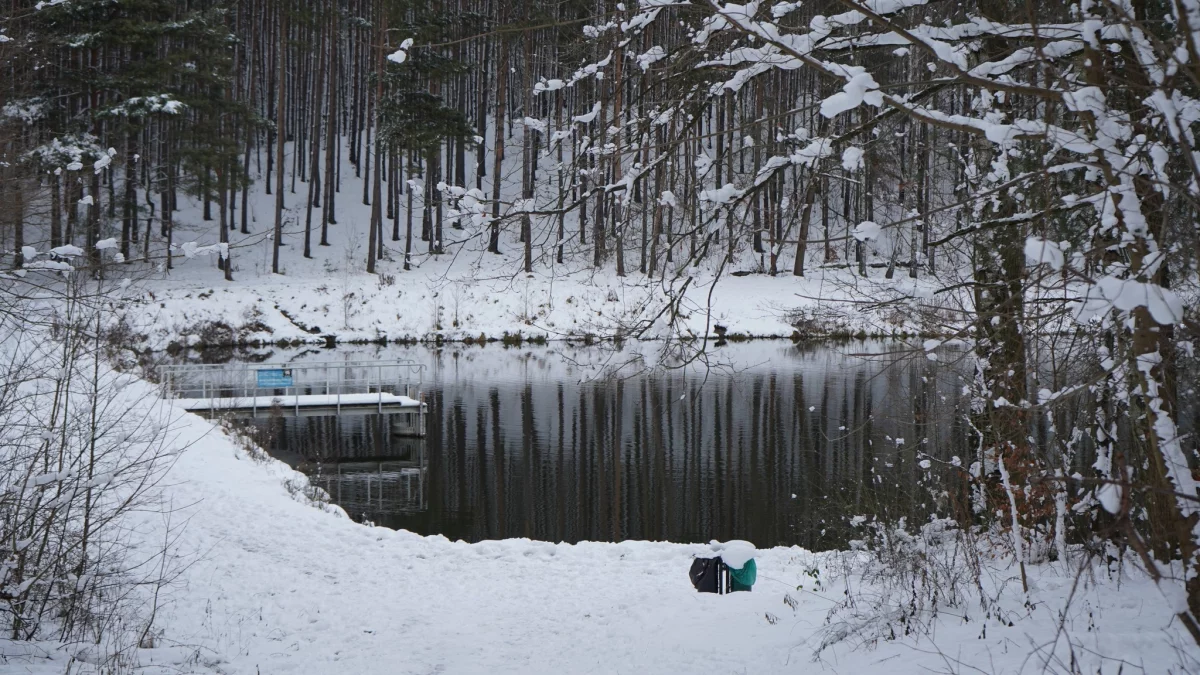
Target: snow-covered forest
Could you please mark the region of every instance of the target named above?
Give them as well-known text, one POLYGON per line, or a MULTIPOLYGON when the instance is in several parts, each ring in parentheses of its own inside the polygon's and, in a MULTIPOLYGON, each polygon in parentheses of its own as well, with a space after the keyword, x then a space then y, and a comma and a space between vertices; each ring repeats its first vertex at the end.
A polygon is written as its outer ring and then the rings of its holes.
MULTIPOLYGON (((782 547, 760 552, 785 582, 768 606, 737 600, 748 618, 776 626, 780 598, 808 633, 793 641, 732 620, 729 630, 767 651, 750 658, 730 647, 712 662, 787 673, 788 650, 806 648, 830 667, 872 668, 879 643, 914 641, 896 671, 1200 672, 1200 516, 1196 340, 1200 340, 1200 1, 819 0, 731 3, 718 0, 434 0, 13 0, 0 8, 0 621, 0 658, 17 658, 33 672, 132 672, 157 658, 196 672, 256 672, 255 646, 191 605, 283 584, 259 569, 242 588, 225 578, 263 560, 249 543, 233 558, 206 559, 224 522, 246 518, 216 494, 289 522, 281 531, 362 545, 374 529, 328 521, 346 512, 235 429, 215 427, 171 406, 152 366, 172 358, 206 360, 200 347, 402 341, 455 350, 562 340, 589 348, 569 358, 575 380, 717 365, 726 339, 888 337, 905 361, 964 378, 937 451, 895 438, 912 471, 899 494, 931 519, 919 523, 882 503, 832 529, 861 531, 850 551, 817 553, 782 547), (1037 636, 952 656, 992 620, 1037 636), (233 497, 199 451, 217 452, 243 493, 233 497), (1106 637, 1104 620, 1155 633, 1154 641, 1106 637), (805 584, 815 597, 844 592, 842 603, 796 600, 805 584), (175 625, 158 612, 176 592, 175 625)), ((655 567, 638 591, 662 603, 645 621, 672 624, 690 603, 656 595, 662 579, 682 580, 693 546, 578 549, 535 542, 461 545, 399 533, 380 546, 390 556, 418 549, 471 579, 446 615, 413 610, 443 635, 472 601, 499 618, 525 606, 507 591, 489 607, 478 555, 494 555, 523 579, 562 573, 578 580, 589 555, 616 578, 625 555, 655 567)), ((605 662, 602 646, 573 660, 545 652, 455 662, 450 671, 580 672, 605 662)), ((650 641, 616 654, 607 667, 681 673, 698 662, 672 661, 650 641)), ((830 418, 809 424, 798 401, 790 414, 762 413, 822 437, 846 429, 830 418)), ((683 620, 671 645, 721 641, 683 620)), ((252 526, 268 548, 296 546, 265 520, 252 526)), ((274 618, 290 637, 308 635, 284 602, 274 618)), ((603 604, 613 598, 565 581, 557 590, 603 604)), ((411 662, 413 673, 445 664, 436 648, 411 662)), ((401 673, 363 650, 361 668, 401 673)), ((253 614, 253 605, 227 600, 229 616, 253 614)), ((674 417, 656 423, 676 445, 674 417)), ((354 649, 326 636, 320 650, 354 649)))

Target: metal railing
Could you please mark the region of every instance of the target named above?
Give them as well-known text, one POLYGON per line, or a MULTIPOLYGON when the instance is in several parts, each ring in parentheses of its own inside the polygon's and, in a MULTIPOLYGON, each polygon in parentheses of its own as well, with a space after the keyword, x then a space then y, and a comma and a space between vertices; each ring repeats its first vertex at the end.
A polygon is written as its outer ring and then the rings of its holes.
POLYGON ((427 493, 424 488, 427 468, 424 463, 416 467, 385 468, 385 463, 381 463, 376 471, 343 472, 340 466, 332 467, 333 472, 309 475, 312 483, 326 491, 332 500, 348 512, 352 517, 369 516, 376 514, 408 514, 428 510, 427 493))
POLYGON ((336 409, 340 412, 342 395, 369 393, 379 394, 379 411, 382 412, 382 395, 386 393, 406 396, 419 401, 422 410, 424 405, 421 389, 425 365, 410 361, 345 361, 341 362, 303 363, 172 364, 159 366, 157 370, 167 395, 174 398, 196 398, 208 400, 247 398, 254 400, 253 411, 257 415, 257 397, 262 396, 295 396, 298 413, 300 396, 311 395, 336 396, 336 409), (416 388, 411 381, 415 372, 416 388))

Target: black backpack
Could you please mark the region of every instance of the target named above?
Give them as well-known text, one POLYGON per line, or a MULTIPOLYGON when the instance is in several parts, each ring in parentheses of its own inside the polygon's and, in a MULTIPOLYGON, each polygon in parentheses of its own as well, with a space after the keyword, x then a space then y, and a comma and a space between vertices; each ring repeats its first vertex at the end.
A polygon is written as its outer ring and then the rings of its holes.
POLYGON ((695 558, 689 571, 689 576, 693 585, 699 593, 721 593, 721 574, 723 566, 722 561, 718 556, 714 558, 695 558))

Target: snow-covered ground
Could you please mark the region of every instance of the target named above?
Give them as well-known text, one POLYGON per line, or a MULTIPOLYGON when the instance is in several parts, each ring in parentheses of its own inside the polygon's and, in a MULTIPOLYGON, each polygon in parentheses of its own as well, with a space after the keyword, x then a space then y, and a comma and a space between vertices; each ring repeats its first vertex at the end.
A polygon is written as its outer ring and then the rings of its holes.
MULTIPOLYGON (((232 282, 190 280, 155 286, 132 305, 131 323, 137 332, 147 335, 149 347, 163 348, 175 341, 185 344, 206 341, 203 325, 217 321, 231 326, 240 342, 323 341, 322 335, 336 335, 338 342, 388 340, 458 339, 521 333, 525 337, 582 338, 588 333, 604 336, 660 309, 661 296, 658 285, 583 270, 564 273, 537 272, 530 277, 506 278, 495 268, 490 278, 480 279, 457 271, 454 264, 433 262, 418 271, 396 276, 394 285, 382 287, 377 277, 360 274, 318 279, 273 276, 232 282)), ((859 315, 847 306, 823 307, 819 299, 844 299, 846 279, 817 277, 799 281, 790 276, 723 278, 713 287, 711 275, 689 292, 685 328, 697 335, 712 335, 712 324, 723 324, 732 332, 761 337, 790 337, 796 329, 793 324, 803 311, 829 329, 848 332, 918 331, 924 328, 909 315, 895 314, 893 323, 882 322, 877 315, 859 315)), ((487 260, 496 268, 519 265, 517 259, 487 260)))
MULTIPOLYGON (((1029 598, 1020 593, 1018 574, 1001 560, 985 561, 987 593, 1006 592, 986 616, 975 603, 939 608, 932 636, 905 636, 904 624, 893 622, 895 639, 863 644, 867 630, 814 656, 829 627, 830 611, 852 598, 864 609, 873 589, 845 570, 851 555, 782 548, 757 552, 758 582, 752 592, 723 596, 696 594, 686 577, 691 557, 708 546, 645 542, 559 544, 521 539, 465 544, 357 524, 332 507, 320 508, 293 494, 305 479, 277 461, 251 457, 240 443, 201 418, 177 410, 176 446, 183 449, 159 490, 179 532, 174 562, 183 574, 163 595, 156 623, 156 647, 136 652, 144 673, 304 674, 549 673, 784 673, 1075 672, 1098 673, 1195 671, 1197 650, 1173 620, 1154 588, 1134 571, 1124 577, 1099 565, 1078 578, 1058 564, 1032 567, 1029 598)), ((67 662, 82 648, 39 646, 30 657, 9 657, 0 669, 7 673, 90 673, 86 664, 67 662)), ((152 551, 166 526, 161 514, 147 514, 136 528, 152 551)), ((16 655, 28 646, 1 643, 0 653, 16 655)), ((165 405, 149 397, 143 405, 165 405)))

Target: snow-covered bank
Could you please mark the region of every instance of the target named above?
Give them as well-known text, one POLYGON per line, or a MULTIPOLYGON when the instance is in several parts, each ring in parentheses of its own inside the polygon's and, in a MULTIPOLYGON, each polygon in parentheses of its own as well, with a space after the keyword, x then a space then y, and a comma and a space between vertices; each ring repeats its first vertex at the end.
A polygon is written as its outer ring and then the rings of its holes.
MULTIPOLYGON (((662 286, 641 278, 624 278, 582 270, 558 275, 541 273, 515 278, 502 277, 501 267, 518 263, 497 258, 491 278, 474 278, 449 261, 408 273, 382 277, 355 273, 338 279, 270 276, 229 283, 217 279, 156 282, 154 290, 131 297, 126 316, 132 328, 150 348, 161 349, 171 345, 296 341, 323 342, 331 335, 339 342, 368 341, 456 340, 521 334, 526 338, 566 339, 629 333, 629 327, 660 312, 665 301, 662 286)), ((808 278, 756 276, 723 276, 714 285, 712 275, 701 274, 689 288, 680 315, 682 330, 698 336, 714 335, 714 325, 722 325, 731 333, 757 337, 824 336, 831 334, 925 332, 941 328, 918 314, 894 309, 883 312, 860 311, 849 301, 850 275, 817 273, 808 278)), ((879 283, 878 295, 912 291, 913 280, 879 283), (896 283, 906 288, 891 290, 896 283)), ((649 338, 663 335, 661 327, 645 333, 649 338)), ((203 261, 184 261, 183 265, 202 265, 203 261)))
MULTIPOLYGON (((468 544, 356 524, 334 509, 319 510, 294 494, 303 477, 276 461, 251 458, 240 442, 195 415, 177 412, 175 430, 180 454, 160 492, 175 511, 174 524, 187 523, 178 538, 179 563, 187 566, 177 584, 165 590, 156 623, 156 647, 138 652, 144 673, 310 674, 343 673, 796 673, 815 669, 835 673, 1020 672, 1078 672, 1178 672, 1177 663, 1195 667, 1195 652, 1151 585, 1127 565, 1125 576, 1098 565, 1078 578, 1059 564, 1032 567, 1029 598, 1021 595, 1017 572, 994 560, 985 572, 986 592, 1001 598, 986 615, 974 604, 938 608, 933 637, 906 634, 904 621, 892 621, 894 639, 873 640, 862 631, 811 658, 825 636, 830 612, 850 599, 864 604, 874 593, 854 575, 852 555, 778 548, 757 553, 758 581, 753 592, 722 596, 696 594, 686 576, 691 557, 708 546, 644 542, 561 544, 516 539, 468 544)), ((63 673, 72 651, 50 651, 49 658, 11 658, 6 673, 63 673)), ((150 513, 137 526, 148 544, 164 526, 162 516, 150 513)))

